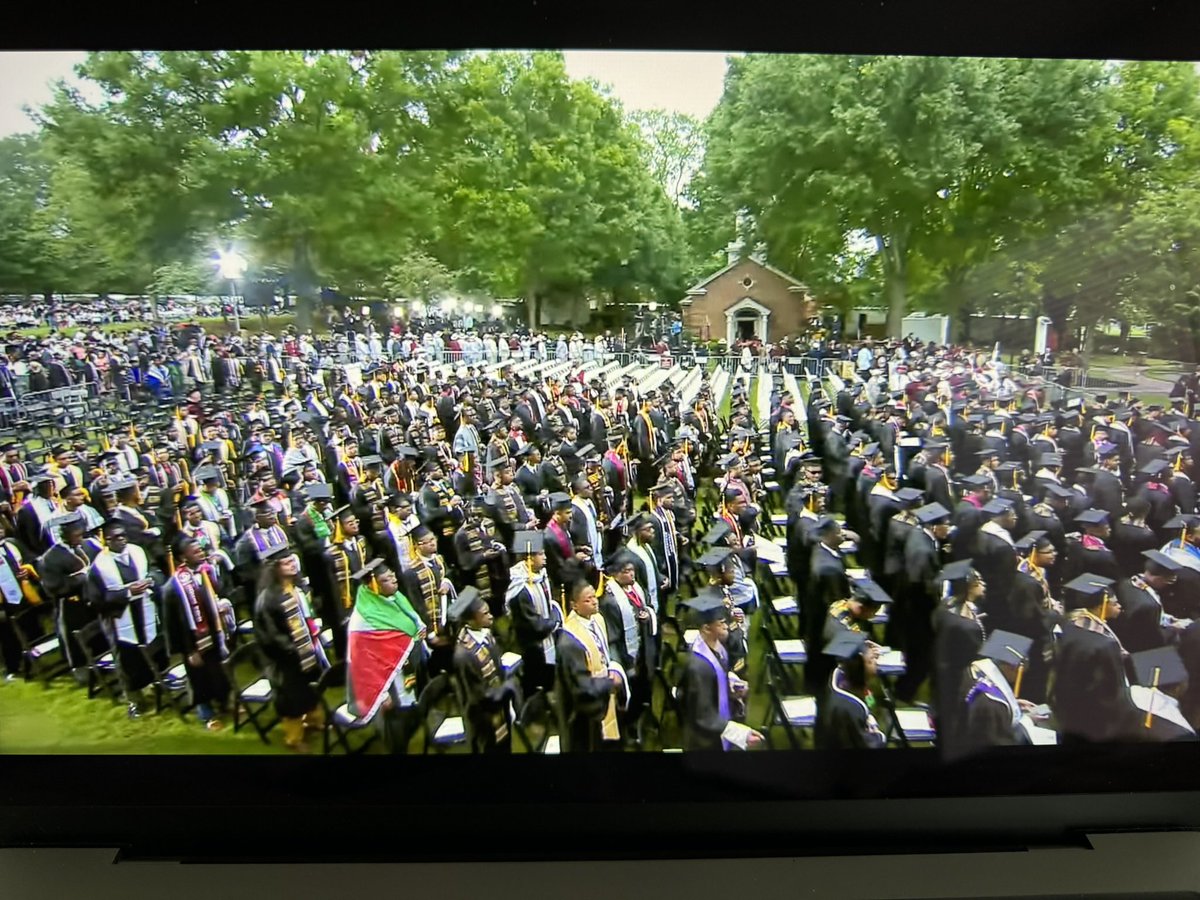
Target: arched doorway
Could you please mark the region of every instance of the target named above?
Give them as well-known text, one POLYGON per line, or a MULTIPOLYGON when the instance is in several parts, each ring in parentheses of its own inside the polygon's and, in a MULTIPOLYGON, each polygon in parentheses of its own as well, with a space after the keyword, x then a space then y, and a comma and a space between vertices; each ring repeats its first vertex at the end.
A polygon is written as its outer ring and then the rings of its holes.
POLYGON ((726 340, 730 347, 740 340, 759 340, 765 342, 769 334, 769 318, 771 313, 768 308, 748 297, 744 297, 725 311, 727 326, 726 340))

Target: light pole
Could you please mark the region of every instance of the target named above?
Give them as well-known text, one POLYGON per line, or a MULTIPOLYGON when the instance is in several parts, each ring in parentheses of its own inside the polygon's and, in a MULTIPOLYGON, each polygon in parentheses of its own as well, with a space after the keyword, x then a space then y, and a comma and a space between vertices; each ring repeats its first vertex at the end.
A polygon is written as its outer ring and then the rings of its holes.
POLYGON ((244 275, 248 267, 246 260, 233 249, 218 254, 218 267, 220 275, 223 279, 229 280, 232 288, 231 303, 233 311, 235 333, 240 333, 240 322, 238 308, 237 283, 244 275))

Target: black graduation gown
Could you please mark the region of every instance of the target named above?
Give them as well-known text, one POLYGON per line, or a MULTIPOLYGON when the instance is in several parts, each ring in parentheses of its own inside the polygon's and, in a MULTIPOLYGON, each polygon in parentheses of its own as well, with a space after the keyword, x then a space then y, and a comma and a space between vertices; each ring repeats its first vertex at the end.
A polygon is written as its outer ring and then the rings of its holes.
POLYGON ((963 616, 944 606, 939 606, 934 615, 934 642, 933 693, 936 727, 939 747, 948 755, 954 755, 961 747, 965 726, 965 698, 971 682, 969 671, 984 640, 982 621, 963 616))
POLYGON ((453 655, 453 666, 464 692, 466 717, 468 722, 473 752, 508 752, 511 748, 511 726, 510 705, 519 706, 519 700, 515 686, 504 675, 500 659, 500 652, 493 637, 479 645, 465 632, 458 638, 453 655))
POLYGON ((521 682, 524 693, 529 697, 539 688, 549 690, 553 685, 553 666, 547 664, 542 644, 544 639, 553 635, 561 623, 561 619, 554 614, 554 607, 561 611, 556 598, 550 597, 549 617, 541 616, 530 592, 537 588, 527 584, 509 603, 513 632, 518 649, 522 657, 521 682))
MULTIPOLYGON (((86 660, 72 633, 97 619, 96 611, 84 600, 87 583, 87 567, 99 552, 93 545, 86 541, 81 544, 81 549, 88 560, 87 565, 64 544, 56 544, 39 559, 37 565, 44 597, 56 605, 60 641, 64 638, 67 658, 73 669, 87 664, 86 660)), ((99 638, 93 648, 97 657, 107 651, 99 638)))
POLYGON ((565 752, 582 752, 600 750, 603 743, 602 724, 613 686, 608 675, 592 676, 589 672, 585 650, 574 636, 561 631, 556 640, 556 685, 561 725, 561 749, 565 752))
POLYGON ((1180 512, 1188 514, 1194 513, 1197 508, 1197 492, 1195 484, 1189 476, 1181 472, 1174 475, 1169 484, 1171 494, 1180 512))
POLYGON ((832 552, 822 544, 815 543, 812 550, 809 588, 801 608, 805 645, 808 650, 805 668, 805 687, 817 696, 823 688, 822 677, 828 670, 824 663, 821 641, 830 606, 835 602, 850 597, 850 587, 843 558, 836 551, 832 552))
POLYGON ((870 714, 864 703, 841 688, 831 686, 818 697, 818 719, 814 734, 814 741, 817 749, 830 750, 882 748, 886 742, 882 734, 871 730, 869 726, 870 714))
MULTIPOLYGON (((255 639, 268 662, 267 673, 274 692, 274 700, 277 713, 284 718, 298 718, 312 711, 320 703, 313 684, 319 677, 319 665, 314 656, 304 660, 293 639, 283 593, 279 588, 261 591, 256 598, 253 619, 255 639)), ((294 615, 302 615, 300 610, 294 615)))
MULTIPOLYGON (((679 687, 679 698, 683 711, 682 731, 683 735, 683 750, 688 751, 721 751, 723 747, 721 736, 731 719, 720 715, 719 702, 720 684, 716 673, 709 662, 694 654, 688 654, 679 687)), ((731 698, 730 712, 734 712, 731 698)))
MULTIPOLYGON (((427 642, 437 636, 443 639, 443 645, 429 648, 425 674, 433 677, 451 668, 454 648, 453 637, 448 622, 445 626, 440 622, 443 599, 439 589, 442 581, 446 576, 444 565, 435 557, 427 564, 418 562, 414 567, 406 570, 400 576, 401 590, 421 618, 427 630, 427 642), (426 568, 432 570, 433 576, 431 588, 432 596, 427 596, 426 587, 431 581, 417 571, 426 568)), ((448 612, 451 601, 448 595, 444 600, 448 618, 448 612)))
POLYGON ((984 516, 978 507, 964 500, 959 503, 954 509, 951 521, 956 530, 951 540, 951 558, 955 560, 962 560, 970 558, 974 555, 976 539, 980 528, 984 523, 984 516))
POLYGON ((955 504, 946 474, 940 468, 931 465, 925 469, 925 493, 930 503, 938 503, 948 510, 954 510, 955 504))
POLYGON ((1028 745, 1032 742, 1025 731, 1019 724, 1013 725, 1010 707, 1006 702, 981 690, 966 704, 965 725, 965 744, 971 751, 980 752, 992 747, 1028 745))
POLYGON ((1151 528, 1159 529, 1176 514, 1174 499, 1169 489, 1161 490, 1151 489, 1148 483, 1144 483, 1136 490, 1136 496, 1146 500, 1150 505, 1150 510, 1146 518, 1147 523, 1151 528))
POLYGON ((1121 516, 1124 508, 1123 499, 1123 491, 1121 483, 1115 474, 1101 469, 1094 477, 1091 494, 1094 507, 1108 512, 1112 522, 1116 522, 1121 516))
POLYGON ((1144 551, 1158 549, 1162 543, 1148 526, 1135 524, 1128 522, 1116 522, 1113 526, 1113 532, 1109 544, 1122 574, 1132 574, 1141 571, 1145 559, 1142 555, 1144 551))
POLYGON ((1060 735, 1064 743, 1111 741, 1138 735, 1138 729, 1144 716, 1130 700, 1120 646, 1114 638, 1071 624, 1065 624, 1058 643, 1053 707, 1057 717, 1060 735))
POLYGON ((1119 581, 1123 576, 1114 554, 1107 546, 1095 549, 1085 548, 1082 542, 1069 542, 1067 558, 1068 566, 1063 575, 1064 580, 1068 581, 1081 574, 1093 574, 1119 581))
POLYGON ((906 672, 897 679, 896 695, 903 700, 911 700, 932 667, 933 616, 940 593, 932 581, 943 564, 941 550, 923 529, 917 528, 908 535, 904 551, 904 573, 892 615, 896 620, 896 633, 906 661, 906 672))
MULTIPOLYGON (((221 652, 214 635, 209 645, 204 650, 200 650, 201 666, 193 666, 189 656, 197 652, 198 646, 196 635, 188 625, 184 609, 185 599, 176 587, 176 582, 172 579, 166 583, 162 594, 164 623, 171 652, 182 654, 193 701, 198 704, 216 704, 223 707, 229 695, 231 687, 223 668, 221 652)), ((209 628, 216 628, 215 618, 209 628)), ((214 616, 220 614, 214 609, 214 616)))
POLYGON ((1117 582, 1115 592, 1122 608, 1120 615, 1110 621, 1109 626, 1120 640, 1123 647, 1131 654, 1160 647, 1170 642, 1175 630, 1162 627, 1160 623, 1163 610, 1161 603, 1154 599, 1139 578, 1136 585, 1131 577, 1117 582))
POLYGON ((869 570, 879 576, 883 574, 889 524, 893 516, 903 508, 900 501, 879 493, 871 493, 867 499, 867 518, 869 524, 865 538, 869 538, 866 549, 867 553, 866 563, 869 570))
POLYGON ((992 610, 999 610, 999 617, 1004 618, 1003 612, 1008 602, 1017 570, 1017 555, 1013 546, 995 535, 982 530, 977 536, 974 548, 970 556, 974 560, 973 565, 986 583, 986 593, 982 606, 989 614, 988 628, 1001 627, 991 620, 992 610))

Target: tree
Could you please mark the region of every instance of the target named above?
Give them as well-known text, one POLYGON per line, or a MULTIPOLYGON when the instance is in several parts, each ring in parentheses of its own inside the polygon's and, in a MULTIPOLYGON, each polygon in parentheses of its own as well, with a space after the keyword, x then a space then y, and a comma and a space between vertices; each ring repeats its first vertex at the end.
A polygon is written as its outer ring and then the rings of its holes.
POLYGON ((451 271, 437 259, 421 251, 414 251, 405 255, 389 269, 384 281, 384 287, 390 297, 397 297, 422 300, 427 303, 436 297, 450 292, 455 289, 459 276, 451 271))
MULTIPOLYGON (((974 59, 879 57, 781 57, 749 56, 731 60, 723 98, 710 119, 704 174, 719 188, 753 211, 774 256, 787 269, 805 248, 816 248, 826 270, 837 270, 837 259, 847 256, 847 237, 858 232, 875 240, 888 308, 888 334, 898 335, 909 298, 913 259, 924 250, 927 264, 941 252, 929 244, 955 237, 951 220, 967 221, 966 211, 989 211, 987 221, 993 224, 1019 211, 1032 185, 1043 184, 1067 166, 1049 151, 1064 138, 1072 139, 1068 123, 1090 134, 1094 124, 1073 107, 1073 93, 1062 103, 1015 102, 1018 91, 1030 92, 1044 72, 1032 63, 1026 73, 1016 63, 974 59), (1022 115, 1045 119, 1042 130, 1024 128, 1022 115), (996 184, 997 176, 1014 178, 1012 187, 996 184)), ((976 235, 958 235, 961 243, 976 244, 976 235)), ((1089 71, 1081 69, 1070 76, 1085 81, 1089 71)))
POLYGON ((23 134, 0 139, 0 291, 28 294, 44 289, 49 278, 49 235, 41 229, 40 212, 48 202, 51 168, 50 163, 38 135, 23 134))
POLYGON ((650 172, 672 203, 678 206, 684 199, 688 181, 701 162, 704 146, 704 133, 701 123, 693 116, 683 113, 656 109, 632 112, 631 117, 639 129, 650 150, 650 172))
POLYGON ((584 298, 599 272, 630 262, 657 237, 645 225, 641 200, 654 196, 639 137, 615 104, 586 83, 569 79, 560 53, 496 53, 469 58, 463 65, 463 82, 451 105, 429 110, 432 124, 442 132, 447 155, 437 172, 435 194, 445 198, 445 211, 433 245, 437 256, 464 274, 471 287, 502 295, 523 295, 531 328, 539 325, 541 302, 552 297, 584 298))

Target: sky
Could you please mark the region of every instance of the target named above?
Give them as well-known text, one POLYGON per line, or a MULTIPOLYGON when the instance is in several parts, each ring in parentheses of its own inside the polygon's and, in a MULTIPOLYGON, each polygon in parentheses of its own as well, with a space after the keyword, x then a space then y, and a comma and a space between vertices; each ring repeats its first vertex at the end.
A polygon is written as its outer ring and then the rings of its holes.
MULTIPOLYGON (((721 97, 726 66, 724 53, 701 52, 615 51, 565 51, 567 72, 574 78, 592 78, 611 87, 613 93, 627 109, 638 110, 657 108, 688 113, 704 119, 721 97)), ((72 68, 86 57, 83 52, 23 51, 19 52, 0 52, 0 137, 33 130, 33 125, 23 110, 24 105, 35 107, 51 100, 51 83, 61 77, 77 84, 72 68)))

